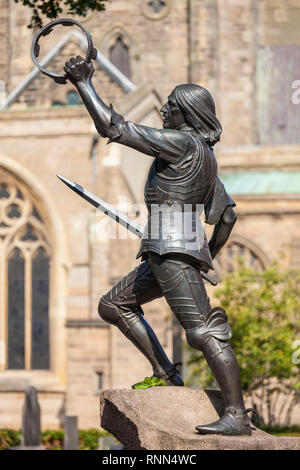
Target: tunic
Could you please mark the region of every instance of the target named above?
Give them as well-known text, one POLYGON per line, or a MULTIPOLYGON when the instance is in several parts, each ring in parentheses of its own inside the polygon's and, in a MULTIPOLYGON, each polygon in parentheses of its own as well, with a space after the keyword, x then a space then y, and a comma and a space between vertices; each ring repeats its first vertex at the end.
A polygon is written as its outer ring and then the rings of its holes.
POLYGON ((144 191, 145 202, 148 210, 148 220, 137 256, 145 259, 147 252, 154 252, 160 255, 168 253, 184 253, 209 269, 214 269, 207 240, 201 219, 201 212, 205 212, 205 222, 214 225, 218 223, 226 207, 235 205, 217 175, 217 163, 213 150, 196 134, 192 128, 185 124, 176 129, 157 129, 125 121, 123 117, 115 112, 111 105, 111 136, 108 142, 117 142, 135 149, 154 158, 148 176, 144 191))

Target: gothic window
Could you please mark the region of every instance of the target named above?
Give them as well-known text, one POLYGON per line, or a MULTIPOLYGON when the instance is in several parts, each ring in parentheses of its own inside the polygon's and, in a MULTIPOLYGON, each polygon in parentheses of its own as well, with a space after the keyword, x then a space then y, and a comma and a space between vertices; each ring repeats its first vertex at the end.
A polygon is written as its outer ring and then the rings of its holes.
POLYGON ((7 266, 8 290, 8 346, 8 369, 25 369, 25 318, 24 314, 25 308, 24 298, 25 290, 25 274, 24 269, 25 265, 25 261, 23 256, 19 249, 15 248, 8 258, 7 266))
POLYGON ((215 269, 215 276, 216 280, 221 281, 226 274, 233 272, 238 269, 240 261, 247 267, 250 267, 260 272, 266 268, 267 263, 267 259, 253 243, 245 239, 239 237, 230 241, 229 241, 216 257, 213 262, 215 269))
POLYGON ((59 101, 53 101, 52 103, 52 107, 69 106, 78 106, 83 104, 79 95, 76 91, 72 90, 71 90, 67 92, 66 96, 66 100, 65 102, 59 101))
POLYGON ((110 47, 109 52, 109 58, 112 64, 116 66, 123 74, 129 78, 131 77, 129 47, 125 43, 121 35, 119 35, 116 39, 114 44, 110 47))
POLYGON ((66 96, 67 100, 67 105, 71 106, 75 105, 79 105, 82 104, 81 99, 79 95, 76 91, 72 90, 68 92, 66 96))
POLYGON ((38 203, 25 185, 19 181, 11 174, 0 168, 0 341, 6 345, 5 364, 1 364, 2 369, 42 369, 46 370, 50 368, 49 357, 49 296, 51 245, 49 239, 49 230, 42 212, 38 206, 38 203))

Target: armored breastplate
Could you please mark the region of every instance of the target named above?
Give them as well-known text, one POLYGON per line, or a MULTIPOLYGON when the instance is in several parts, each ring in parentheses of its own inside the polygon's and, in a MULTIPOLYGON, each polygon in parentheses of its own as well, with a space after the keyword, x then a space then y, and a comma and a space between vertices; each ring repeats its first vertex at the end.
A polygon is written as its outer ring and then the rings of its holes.
POLYGON ((190 155, 183 161, 179 160, 177 164, 170 164, 158 158, 155 159, 150 169, 144 191, 145 202, 149 212, 152 204, 180 205, 183 209, 186 204, 192 205, 192 211, 196 211, 196 204, 204 204, 216 178, 217 168, 216 160, 213 153, 207 149, 205 152, 203 146, 199 140, 195 139, 197 146, 197 150, 194 155, 190 155))

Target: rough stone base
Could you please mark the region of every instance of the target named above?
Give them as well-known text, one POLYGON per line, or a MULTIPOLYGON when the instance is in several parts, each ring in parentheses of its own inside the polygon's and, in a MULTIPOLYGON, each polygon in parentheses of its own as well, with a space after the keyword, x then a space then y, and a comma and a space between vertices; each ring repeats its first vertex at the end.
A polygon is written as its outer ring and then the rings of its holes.
POLYGON ((128 450, 210 450, 214 449, 227 450, 269 450, 300 449, 300 438, 286 437, 274 437, 258 429, 253 430, 252 436, 223 436, 213 435, 201 436, 195 432, 195 425, 203 425, 217 420, 223 412, 223 403, 219 392, 196 390, 186 387, 156 387, 144 390, 106 390, 100 394, 100 407, 101 427, 112 433, 128 450))

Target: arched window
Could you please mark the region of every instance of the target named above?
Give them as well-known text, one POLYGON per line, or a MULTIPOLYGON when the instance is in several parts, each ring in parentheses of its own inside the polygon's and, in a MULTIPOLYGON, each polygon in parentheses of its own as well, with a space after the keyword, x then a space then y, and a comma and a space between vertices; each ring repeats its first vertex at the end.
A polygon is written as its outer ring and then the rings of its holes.
POLYGON ((125 43, 121 35, 119 35, 116 39, 114 43, 109 50, 109 58, 113 65, 115 65, 123 74, 129 78, 131 77, 130 61, 129 48, 125 43))
POLYGON ((49 341, 49 275, 51 255, 51 246, 48 227, 36 200, 27 187, 10 173, 0 168, 0 312, 1 322, 0 339, 6 346, 6 357, 4 368, 9 369, 42 369, 46 370, 50 368, 49 341))
POLYGON ((123 24, 116 24, 106 32, 97 45, 102 54, 108 58, 112 64, 116 66, 124 75, 131 79, 134 83, 138 83, 142 79, 141 74, 142 72, 140 66, 140 45, 138 40, 135 36, 135 32, 131 29, 127 30, 123 24))
POLYGON ((70 90, 69 92, 68 90, 66 97, 67 101, 67 105, 72 106, 76 105, 77 106, 81 104, 82 104, 81 99, 78 93, 74 90, 70 90))
POLYGON ((252 242, 244 237, 236 236, 232 236, 229 241, 216 257, 213 262, 215 269, 215 277, 219 282, 228 273, 233 272, 238 269, 240 259, 246 267, 250 267, 260 272, 266 268, 268 263, 268 259, 260 249, 252 242))
POLYGON ((75 90, 71 90, 66 93, 66 101, 64 102, 56 100, 52 102, 52 107, 71 106, 78 106, 83 104, 79 95, 75 90))

